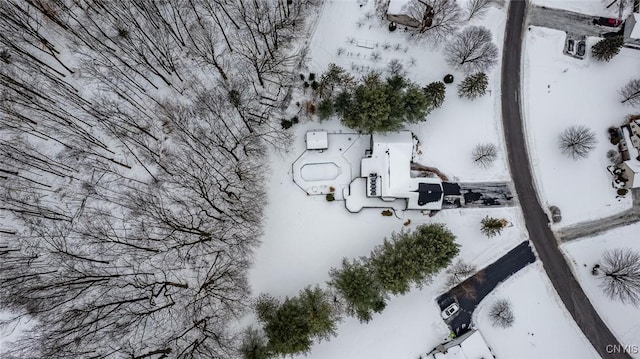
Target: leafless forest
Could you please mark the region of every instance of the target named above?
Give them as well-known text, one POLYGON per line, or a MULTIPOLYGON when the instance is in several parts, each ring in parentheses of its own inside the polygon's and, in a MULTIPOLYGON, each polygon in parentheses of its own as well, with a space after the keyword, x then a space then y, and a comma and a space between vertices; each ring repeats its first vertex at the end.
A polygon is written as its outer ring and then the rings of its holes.
POLYGON ((265 150, 287 145, 276 116, 286 98, 295 68, 301 58, 297 38, 305 36, 305 18, 319 0, 1 0, 0 5, 0 251, 0 308, 34 320, 29 336, 1 358, 237 358, 238 318, 245 312, 250 298, 246 272, 259 237, 264 203, 265 150))

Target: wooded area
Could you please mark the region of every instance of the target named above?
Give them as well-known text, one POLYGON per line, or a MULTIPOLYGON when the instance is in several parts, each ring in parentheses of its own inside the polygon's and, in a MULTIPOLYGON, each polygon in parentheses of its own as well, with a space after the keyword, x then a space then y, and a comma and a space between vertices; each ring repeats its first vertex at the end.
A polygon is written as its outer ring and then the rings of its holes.
POLYGON ((0 307, 36 320, 31 334, 3 357, 79 358, 126 357, 137 358, 170 357, 237 358, 238 336, 231 323, 247 309, 250 296, 246 276, 250 256, 260 237, 264 194, 265 155, 268 148, 285 148, 288 139, 275 118, 294 78, 292 72, 301 58, 293 40, 304 35, 304 19, 317 0, 242 1, 238 0, 5 0, 0 3, 0 288, 0 307))

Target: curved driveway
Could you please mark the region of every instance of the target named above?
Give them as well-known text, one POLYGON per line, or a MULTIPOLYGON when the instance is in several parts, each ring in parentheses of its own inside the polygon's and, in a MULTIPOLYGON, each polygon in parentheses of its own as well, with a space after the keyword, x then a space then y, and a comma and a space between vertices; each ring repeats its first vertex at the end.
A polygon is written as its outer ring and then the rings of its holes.
POLYGON ((619 343, 595 310, 576 280, 558 247, 557 242, 548 224, 548 219, 539 202, 534 188, 523 129, 520 101, 521 97, 520 90, 522 41, 527 3, 521 0, 512 0, 509 5, 504 44, 502 70, 502 105, 503 125, 510 169, 523 213, 530 240, 534 245, 547 274, 567 309, 579 327, 602 358, 630 359, 630 355, 608 353, 606 349, 619 343))

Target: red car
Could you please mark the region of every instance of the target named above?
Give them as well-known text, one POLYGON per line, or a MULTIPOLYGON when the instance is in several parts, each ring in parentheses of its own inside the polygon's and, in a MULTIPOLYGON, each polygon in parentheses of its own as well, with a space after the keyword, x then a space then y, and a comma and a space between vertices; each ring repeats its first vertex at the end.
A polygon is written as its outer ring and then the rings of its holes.
POLYGON ((610 27, 618 27, 622 24, 622 20, 613 18, 599 17, 598 18, 594 18, 593 23, 594 25, 598 25, 610 27))

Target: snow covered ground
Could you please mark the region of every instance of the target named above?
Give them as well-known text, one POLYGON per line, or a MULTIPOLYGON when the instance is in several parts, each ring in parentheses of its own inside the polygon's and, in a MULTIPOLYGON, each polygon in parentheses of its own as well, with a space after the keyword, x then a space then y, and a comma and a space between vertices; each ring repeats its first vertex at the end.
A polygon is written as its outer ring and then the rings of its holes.
MULTIPOLYGON (((545 6, 551 8, 561 9, 596 16, 619 18, 619 6, 617 2, 608 8, 606 7, 615 0, 530 0, 534 5, 545 6)), ((622 20, 632 11, 630 7, 626 6, 623 11, 622 20)))
POLYGON ((636 352, 631 354, 636 358, 640 358, 640 309, 616 300, 612 300, 605 296, 599 285, 602 281, 591 274, 591 270, 594 265, 600 262, 604 251, 617 248, 624 249, 633 249, 640 252, 640 243, 637 235, 640 228, 639 223, 615 229, 596 236, 569 242, 562 245, 561 249, 569 259, 576 277, 592 303, 602 318, 623 345, 635 345, 636 352))
MULTIPOLYGON (((463 73, 452 71, 446 63, 441 48, 424 41, 417 41, 400 28, 394 32, 389 32, 387 21, 383 22, 375 15, 374 0, 369 0, 361 9, 356 1, 333 0, 326 2, 310 45, 308 70, 317 74, 324 72, 330 62, 346 68, 358 77, 372 70, 385 71, 389 62, 396 59, 402 62, 409 78, 423 86, 435 81, 441 81, 446 74, 453 73, 456 82, 447 86, 446 98, 442 107, 433 111, 424 123, 409 127, 422 141, 422 156, 417 161, 430 166, 435 166, 451 178, 463 181, 492 181, 507 180, 509 176, 503 147, 500 106, 500 60, 489 73, 489 90, 487 95, 474 101, 458 99, 456 86, 464 77, 463 73), (494 143, 501 150, 499 159, 490 170, 478 169, 472 162, 471 155, 473 148, 480 143, 494 143)), ((493 6, 486 15, 465 25, 480 25, 491 29, 494 42, 501 51, 506 17, 506 9, 493 6)), ((458 1, 463 8, 466 1, 458 1)))
MULTIPOLYGON (((620 54, 607 63, 596 62, 588 56, 583 61, 562 54, 565 38, 565 32, 542 28, 532 27, 526 34, 526 47, 524 53, 524 71, 523 102, 526 129, 530 155, 540 197, 543 206, 555 205, 561 208, 563 219, 559 227, 608 216, 631 207, 631 196, 619 199, 611 184, 612 178, 605 167, 610 164, 606 157, 606 151, 616 148, 608 142, 607 127, 623 124, 626 115, 638 112, 620 104, 618 90, 629 80, 634 68, 640 67, 640 52, 623 48, 620 54), (585 125, 596 133, 598 143, 587 159, 574 161, 562 155, 558 147, 558 134, 570 125, 585 125)), ((591 46, 597 40, 589 38, 587 44, 587 56, 591 46)))
POLYGON ((474 314, 474 321, 488 344, 498 358, 536 359, 541 358, 584 359, 600 358, 589 342, 579 329, 560 301, 544 271, 540 262, 528 266, 500 285, 480 303, 474 314), (497 299, 506 299, 510 300, 515 319, 513 326, 505 329, 493 326, 489 317, 489 312, 492 305, 497 299))
MULTIPOLYGON (((327 202, 323 196, 308 196, 291 180, 291 164, 304 149, 303 135, 306 130, 318 127, 316 123, 297 124, 294 143, 289 153, 271 155, 272 170, 269 187, 266 226, 261 246, 257 251, 250 279, 255 295, 264 292, 279 296, 292 296, 307 285, 323 284, 329 279, 328 272, 331 267, 339 267, 343 257, 367 256, 371 250, 393 232, 406 227, 402 224, 408 219, 412 220, 409 229, 423 223, 446 223, 462 246, 459 258, 482 268, 501 256, 526 238, 519 208, 445 210, 432 217, 416 212, 406 212, 403 219, 382 216, 379 209, 366 209, 356 214, 347 212, 343 201, 327 202), (504 230, 502 235, 489 239, 480 233, 480 220, 486 215, 507 219, 512 225, 504 230)), ((419 354, 430 350, 445 339, 449 333, 440 316, 435 297, 448 289, 444 288, 445 274, 440 274, 432 284, 421 290, 415 290, 404 296, 392 298, 384 312, 377 316, 368 324, 360 324, 356 319, 348 318, 339 325, 337 337, 313 346, 309 359, 350 358, 354 359, 391 358, 416 358, 419 354)), ((323 123, 322 127, 338 131, 341 127, 336 120, 323 123)))
MULTIPOLYGON (((25 334, 24 332, 31 327, 32 323, 26 320, 23 320, 17 323, 12 323, 3 328, 0 328, 0 353, 4 350, 6 345, 10 342, 18 340, 20 336, 25 334)), ((7 320, 11 317, 11 313, 4 311, 0 311, 0 322, 7 320)))

